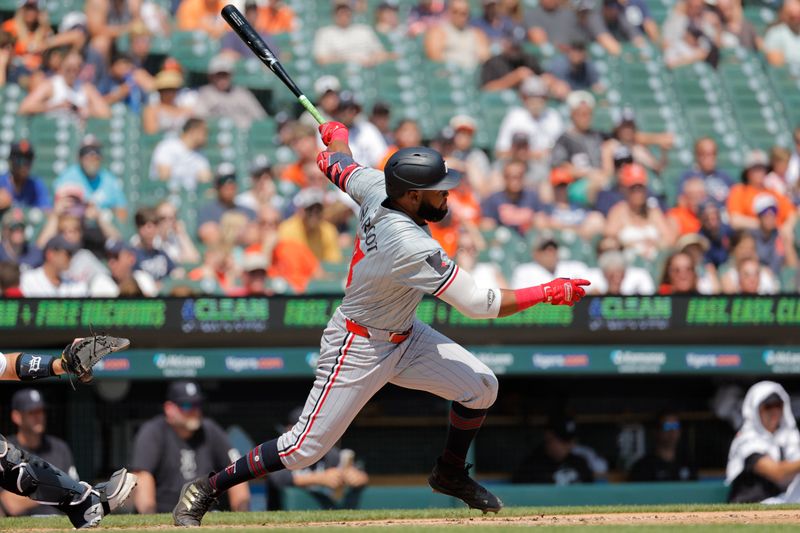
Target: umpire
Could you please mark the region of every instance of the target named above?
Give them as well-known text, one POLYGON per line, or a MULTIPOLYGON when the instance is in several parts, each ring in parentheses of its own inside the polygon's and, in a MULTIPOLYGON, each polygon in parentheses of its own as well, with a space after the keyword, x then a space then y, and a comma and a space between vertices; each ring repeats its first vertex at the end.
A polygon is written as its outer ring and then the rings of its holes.
MULTIPOLYGON (((131 469, 138 477, 138 487, 134 495, 134 503, 138 512, 142 514, 169 512, 176 504, 183 484, 197 477, 223 468, 240 457, 221 426, 202 414, 203 396, 198 384, 190 381, 177 381, 170 384, 167 391, 167 398, 163 405, 163 413, 144 423, 139 430, 135 439, 131 469)), ((231 511, 249 511, 250 494, 247 484, 241 484, 236 490, 228 493, 231 511)))

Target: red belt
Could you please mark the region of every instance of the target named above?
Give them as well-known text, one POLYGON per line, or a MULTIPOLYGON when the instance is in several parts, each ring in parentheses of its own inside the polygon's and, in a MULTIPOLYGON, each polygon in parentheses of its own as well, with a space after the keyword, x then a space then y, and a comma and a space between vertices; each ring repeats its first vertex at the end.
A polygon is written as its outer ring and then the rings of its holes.
POLYGON ((345 318, 346 328, 348 332, 367 338, 376 338, 376 340, 385 340, 391 343, 398 344, 406 340, 411 335, 411 329, 404 332, 386 332, 382 331, 378 334, 373 335, 368 328, 353 321, 348 318, 345 318))

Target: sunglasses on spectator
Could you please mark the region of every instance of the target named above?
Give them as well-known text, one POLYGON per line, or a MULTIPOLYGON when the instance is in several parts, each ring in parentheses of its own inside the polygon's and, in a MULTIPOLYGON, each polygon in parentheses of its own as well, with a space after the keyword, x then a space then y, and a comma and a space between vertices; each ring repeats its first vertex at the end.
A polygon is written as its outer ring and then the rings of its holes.
POLYGON ((681 425, 679 421, 671 421, 667 422, 662 423, 662 431, 676 431, 681 429, 681 425))
POLYGON ((185 403, 181 403, 177 404, 180 410, 183 411, 189 411, 197 409, 200 409, 200 404, 187 402, 183 402, 185 403))

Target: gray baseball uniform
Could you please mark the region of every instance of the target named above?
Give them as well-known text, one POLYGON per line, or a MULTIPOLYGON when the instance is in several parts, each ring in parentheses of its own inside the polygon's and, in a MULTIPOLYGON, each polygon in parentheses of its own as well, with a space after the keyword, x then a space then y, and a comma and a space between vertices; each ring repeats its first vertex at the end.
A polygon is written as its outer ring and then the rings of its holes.
POLYGON ((431 236, 427 226, 418 226, 408 215, 387 206, 383 172, 361 167, 345 154, 329 152, 328 178, 361 205, 355 246, 342 305, 335 312, 323 334, 315 381, 298 422, 278 440, 279 457, 288 469, 304 468, 318 461, 342 435, 353 419, 370 398, 387 383, 418 390, 424 390, 473 409, 486 409, 495 402, 498 384, 493 372, 464 348, 415 318, 415 310, 425 293, 439 295, 445 291, 458 272, 458 267, 431 236))

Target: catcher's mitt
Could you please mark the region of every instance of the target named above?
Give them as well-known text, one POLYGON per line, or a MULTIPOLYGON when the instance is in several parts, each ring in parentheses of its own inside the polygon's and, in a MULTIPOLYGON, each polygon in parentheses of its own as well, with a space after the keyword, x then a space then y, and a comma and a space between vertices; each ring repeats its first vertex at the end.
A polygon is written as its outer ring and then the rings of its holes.
POLYGON ((104 357, 110 353, 125 350, 130 346, 130 340, 126 338, 115 337, 103 335, 93 335, 85 338, 77 338, 63 350, 61 359, 64 370, 69 373, 76 375, 82 383, 90 383, 93 378, 92 368, 104 357))

